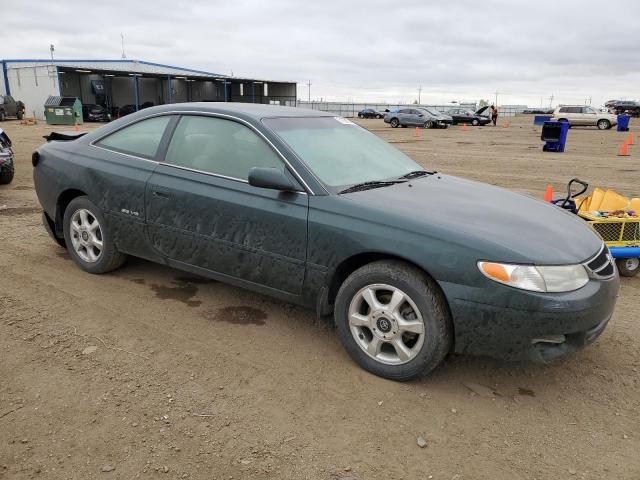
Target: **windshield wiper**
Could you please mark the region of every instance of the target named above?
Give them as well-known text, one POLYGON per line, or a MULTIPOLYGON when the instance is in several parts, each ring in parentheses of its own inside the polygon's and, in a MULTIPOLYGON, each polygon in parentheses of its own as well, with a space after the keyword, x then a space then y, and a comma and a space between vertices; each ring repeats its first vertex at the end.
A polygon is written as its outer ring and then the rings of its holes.
POLYGON ((406 174, 399 177, 399 178, 404 179, 411 179, 421 177, 427 175, 432 175, 438 172, 432 171, 430 171, 419 170, 415 171, 412 171, 406 174))
POLYGON ((406 180, 391 180, 389 181, 368 181, 353 185, 339 192, 339 194, 348 193, 366 190, 374 188, 378 188, 406 182, 406 180))

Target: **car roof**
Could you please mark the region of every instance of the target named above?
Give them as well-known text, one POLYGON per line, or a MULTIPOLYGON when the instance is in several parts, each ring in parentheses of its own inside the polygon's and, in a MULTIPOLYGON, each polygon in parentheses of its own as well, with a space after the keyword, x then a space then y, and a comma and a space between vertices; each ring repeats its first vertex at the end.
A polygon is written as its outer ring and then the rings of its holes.
POLYGON ((263 104, 232 102, 189 102, 187 103, 166 104, 147 108, 143 110, 145 116, 151 113, 157 113, 173 111, 183 111, 227 114, 247 119, 251 118, 255 120, 259 120, 263 118, 278 117, 335 117, 335 114, 309 109, 263 104))

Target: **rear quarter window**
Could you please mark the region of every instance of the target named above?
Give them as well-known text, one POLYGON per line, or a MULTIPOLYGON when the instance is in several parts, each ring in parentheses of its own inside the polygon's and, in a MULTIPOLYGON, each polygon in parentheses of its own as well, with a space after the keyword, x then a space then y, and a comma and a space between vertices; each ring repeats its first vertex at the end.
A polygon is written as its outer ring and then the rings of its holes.
POLYGON ((131 125, 125 127, 111 134, 96 142, 96 145, 114 151, 150 159, 155 157, 167 126, 170 120, 171 116, 160 116, 137 122, 131 125))

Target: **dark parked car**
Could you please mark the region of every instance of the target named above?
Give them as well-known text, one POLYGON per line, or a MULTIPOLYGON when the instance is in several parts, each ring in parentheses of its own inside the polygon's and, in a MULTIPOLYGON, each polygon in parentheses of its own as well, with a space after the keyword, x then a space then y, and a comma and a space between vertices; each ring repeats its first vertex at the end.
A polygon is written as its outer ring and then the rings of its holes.
POLYGON ((93 122, 107 122, 111 120, 111 116, 106 108, 99 105, 93 104, 83 104, 82 108, 83 114, 83 120, 93 122))
POLYGON ((523 114, 530 114, 547 115, 553 114, 554 110, 555 109, 549 108, 527 108, 522 111, 523 114))
POLYGON ((118 269, 130 254, 315 309, 319 315, 333 314, 340 340, 351 357, 365 369, 390 379, 407 380, 434 369, 450 351, 546 361, 592 343, 604 330, 614 308, 619 287, 618 271, 600 237, 581 220, 550 204, 500 188, 426 170, 374 134, 348 120, 313 110, 243 103, 185 103, 152 107, 115 121, 81 137, 53 136, 32 155, 35 188, 43 210, 43 223, 54 239, 67 248, 73 261, 85 271, 98 274, 118 269))
MULTIPOLYGON (((136 112, 136 106, 132 104, 128 104, 123 106, 118 109, 118 116, 121 117, 128 115, 132 113, 136 112)), ((154 106, 154 102, 145 102, 139 105, 137 110, 140 110, 154 106)))
POLYGON ((447 128, 453 121, 451 117, 436 110, 421 107, 419 108, 404 108, 392 111, 386 114, 384 118, 384 123, 389 123, 391 127, 396 128, 400 126, 402 127, 415 126, 427 128, 447 128))
POLYGON ((384 113, 382 113, 370 108, 365 108, 358 113, 358 117, 361 118, 372 118, 381 119, 384 117, 384 113))
POLYGON ((7 117, 16 117, 19 121, 24 117, 25 111, 25 106, 23 102, 19 101, 15 101, 12 96, 8 95, 0 95, 0 121, 4 121, 7 117))
POLYGON ((485 115, 480 115, 470 110, 458 107, 450 109, 445 113, 451 117, 454 124, 469 124, 474 126, 483 125, 488 125, 491 121, 489 117, 485 115))
POLYGON ((634 101, 624 100, 611 100, 604 103, 611 113, 618 115, 622 114, 626 114, 630 115, 634 117, 640 117, 640 103, 634 101))
POLYGON ((6 133, 0 128, 0 184, 9 184, 13 180, 14 174, 14 156, 11 141, 6 133))

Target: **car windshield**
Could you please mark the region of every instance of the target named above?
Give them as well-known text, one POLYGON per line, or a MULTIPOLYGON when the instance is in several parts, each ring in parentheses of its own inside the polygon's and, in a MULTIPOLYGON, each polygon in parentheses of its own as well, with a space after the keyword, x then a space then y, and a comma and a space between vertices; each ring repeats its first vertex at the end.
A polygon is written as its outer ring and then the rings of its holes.
POLYGON ((342 117, 314 117, 308 118, 292 117, 290 118, 268 118, 263 120, 264 124, 273 131, 283 140, 326 186, 336 188, 358 184, 364 182, 394 179, 413 171, 423 169, 407 156, 367 130, 342 117))
POLYGON ((426 108, 421 108, 420 110, 424 111, 433 116, 439 116, 440 114, 440 112, 438 111, 426 108))

